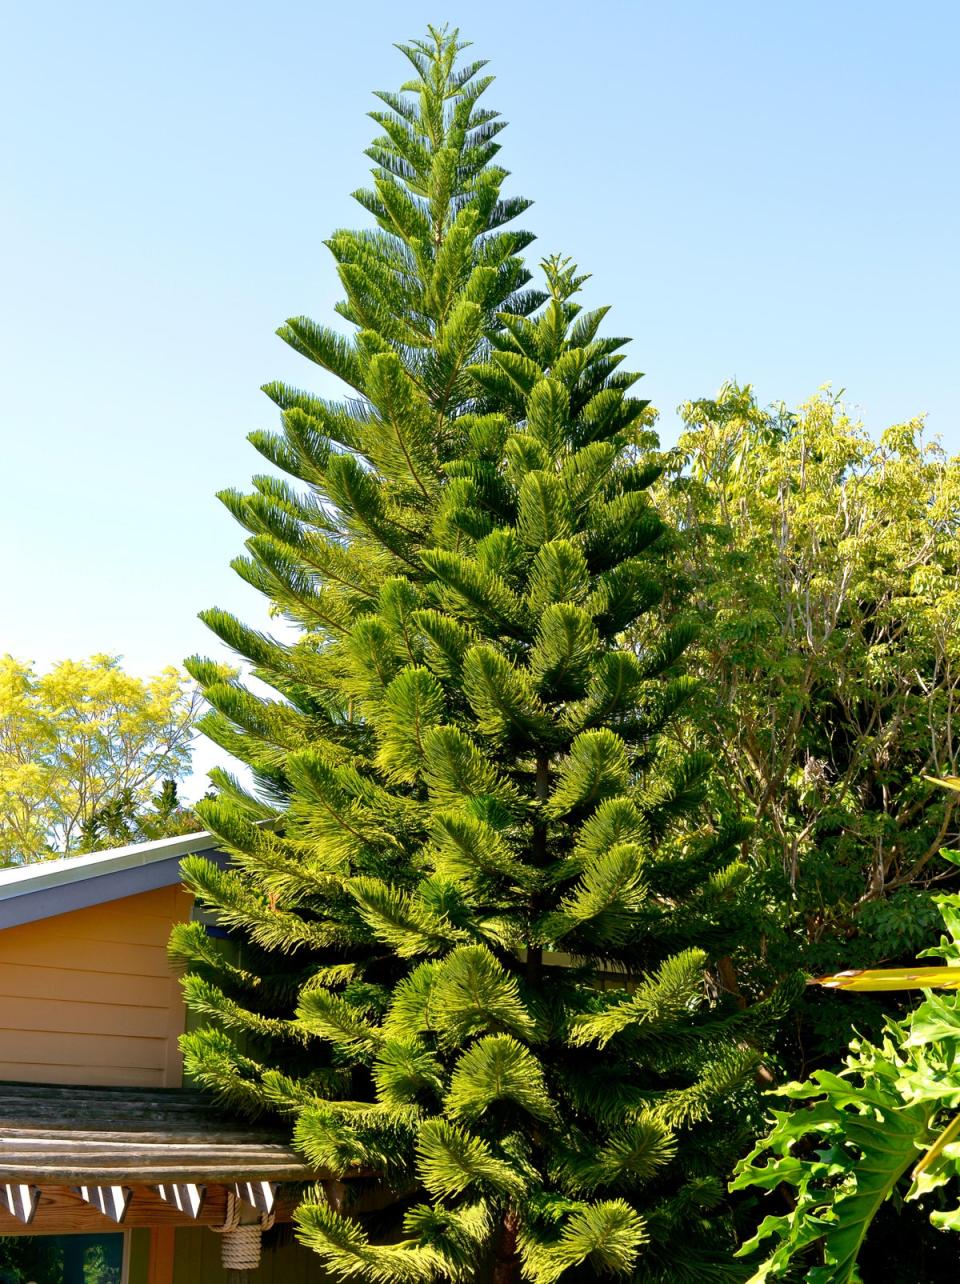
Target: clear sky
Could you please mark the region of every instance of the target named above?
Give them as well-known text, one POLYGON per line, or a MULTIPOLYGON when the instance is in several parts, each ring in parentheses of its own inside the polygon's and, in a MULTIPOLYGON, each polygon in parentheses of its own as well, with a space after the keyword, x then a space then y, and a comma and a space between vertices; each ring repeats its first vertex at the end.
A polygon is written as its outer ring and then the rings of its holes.
POLYGON ((244 435, 275 420, 259 384, 277 377, 325 392, 320 372, 287 350, 272 332, 289 314, 329 321, 339 289, 323 237, 366 217, 347 195, 366 181, 372 88, 397 88, 406 71, 391 43, 421 34, 427 22, 456 22, 499 78, 486 97, 511 123, 500 139, 515 190, 536 201, 523 222, 539 235, 531 253, 568 252, 593 274, 587 303, 611 302, 615 331, 634 336, 632 359, 671 439, 679 401, 713 392, 729 376, 754 383, 762 400, 800 401, 826 382, 845 389, 872 431, 921 412, 952 449, 960 450, 960 363, 957 358, 960 4, 851 0, 660 0, 430 5, 380 0, 361 3, 140 0, 6 0, 0 46, 0 648, 41 664, 102 649, 118 654, 142 674, 210 646, 196 611, 216 603, 259 625, 263 608, 228 568, 243 535, 213 497, 219 487, 244 485, 261 464, 244 435))

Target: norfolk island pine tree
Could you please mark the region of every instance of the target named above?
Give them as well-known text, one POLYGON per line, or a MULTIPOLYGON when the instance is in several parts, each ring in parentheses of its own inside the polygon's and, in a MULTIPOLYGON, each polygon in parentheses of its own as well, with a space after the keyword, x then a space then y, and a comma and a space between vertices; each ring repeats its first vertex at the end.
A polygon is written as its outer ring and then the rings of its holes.
POLYGON ((188 1006, 206 1022, 183 1038, 188 1073, 238 1110, 287 1116, 296 1145, 317 1165, 393 1193, 394 1223, 352 1217, 312 1191, 297 1211, 298 1232, 336 1278, 370 1281, 643 1279, 681 1281, 738 1278, 721 1188, 739 1149, 765 1028, 780 1015, 777 997, 744 1010, 718 994, 714 965, 755 939, 744 866, 733 857, 744 827, 702 814, 707 759, 668 734, 691 686, 677 669, 689 632, 658 625, 670 536, 644 493, 660 472, 647 415, 620 366, 623 339, 599 337, 606 308, 584 313, 574 300, 583 278, 558 258, 543 263, 544 290, 533 290, 520 254, 533 238, 508 226, 530 203, 500 195, 506 173, 494 163, 502 122, 479 102, 490 81, 481 62, 459 63, 458 33, 435 30, 402 49, 414 73, 398 94, 379 93, 372 189, 356 193, 376 226, 332 235, 348 336, 299 317, 279 330, 286 342, 347 385, 339 403, 276 384, 265 389, 281 410, 281 432, 253 434, 254 446, 293 481, 257 476, 253 493, 221 496, 250 535, 236 568, 298 631, 283 645, 215 609, 203 618, 276 696, 255 695, 229 667, 197 657, 188 664, 210 704, 204 732, 251 769, 252 789, 218 771, 218 796, 198 809, 233 861, 225 871, 198 857, 185 862, 187 884, 238 945, 230 956, 215 949, 198 923, 175 929, 188 1006))

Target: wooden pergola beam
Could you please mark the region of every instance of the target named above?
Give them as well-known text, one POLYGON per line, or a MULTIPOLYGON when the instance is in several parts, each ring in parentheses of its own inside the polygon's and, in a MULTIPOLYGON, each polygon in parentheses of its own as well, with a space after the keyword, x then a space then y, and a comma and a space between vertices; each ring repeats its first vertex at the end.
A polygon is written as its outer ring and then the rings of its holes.
MULTIPOLYGON (((84 1201, 72 1185, 43 1185, 39 1190, 33 1218, 27 1225, 0 1203, 0 1236, 105 1233, 117 1230, 117 1224, 92 1205, 84 1201)), ((154 1185, 130 1183, 131 1195, 123 1224, 124 1228, 154 1228, 222 1225, 226 1219, 228 1186, 223 1185, 209 1186, 196 1218, 161 1198, 154 1185)), ((280 1193, 274 1208, 275 1221, 289 1222, 298 1201, 297 1194, 280 1193)))

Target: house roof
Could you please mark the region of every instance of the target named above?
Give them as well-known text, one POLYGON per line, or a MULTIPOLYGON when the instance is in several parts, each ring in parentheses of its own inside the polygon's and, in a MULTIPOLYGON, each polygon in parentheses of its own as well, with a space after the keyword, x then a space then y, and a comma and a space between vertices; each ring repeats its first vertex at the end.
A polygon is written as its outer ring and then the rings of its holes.
POLYGON ((187 854, 204 854, 223 863, 225 856, 217 851, 215 839, 208 831, 117 848, 91 854, 38 862, 0 870, 0 929, 27 923, 177 883, 180 879, 180 862, 187 854))

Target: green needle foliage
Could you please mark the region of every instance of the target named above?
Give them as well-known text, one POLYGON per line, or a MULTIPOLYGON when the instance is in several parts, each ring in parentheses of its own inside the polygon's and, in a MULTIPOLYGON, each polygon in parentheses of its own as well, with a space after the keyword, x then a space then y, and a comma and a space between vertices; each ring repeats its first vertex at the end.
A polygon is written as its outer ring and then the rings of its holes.
POLYGON ((645 403, 629 394, 637 377, 620 370, 622 338, 600 337, 605 309, 585 313, 574 300, 584 278, 558 258, 544 263, 545 290, 532 290, 519 254, 532 238, 506 227, 528 202, 500 195, 505 172, 494 163, 501 121, 479 103, 489 81, 478 62, 459 64, 457 35, 431 30, 427 40, 402 47, 414 73, 398 94, 381 93, 372 188, 356 194, 376 226, 329 239, 347 298, 339 307, 349 338, 300 317, 280 335, 348 388, 340 402, 272 384, 283 430, 253 436, 254 445, 293 481, 256 478, 254 494, 223 497, 250 535, 238 569, 298 631, 295 642, 279 643, 214 610, 206 622, 275 694, 257 694, 226 668, 198 658, 189 665, 211 706, 205 732, 253 769, 252 791, 223 774, 201 814, 234 861, 225 871, 197 858, 186 862, 188 882, 237 947, 219 954, 197 924, 176 930, 174 953, 188 964, 187 1001, 208 1023, 184 1039, 189 1074, 239 1109, 287 1113, 298 1148, 320 1169, 376 1185, 381 1209, 393 1191, 395 1219, 357 1219, 313 1193, 298 1210, 299 1233, 338 1279, 392 1282, 524 1278, 539 1284, 610 1275, 677 1282, 737 1278, 721 1187, 748 1126, 761 1038, 781 1007, 775 997, 748 1009, 721 994, 717 965, 754 939, 745 868, 734 857, 745 828, 703 811, 708 756, 684 749, 670 728, 691 686, 676 670, 690 630, 658 625, 670 535, 646 496, 659 471, 645 403))

